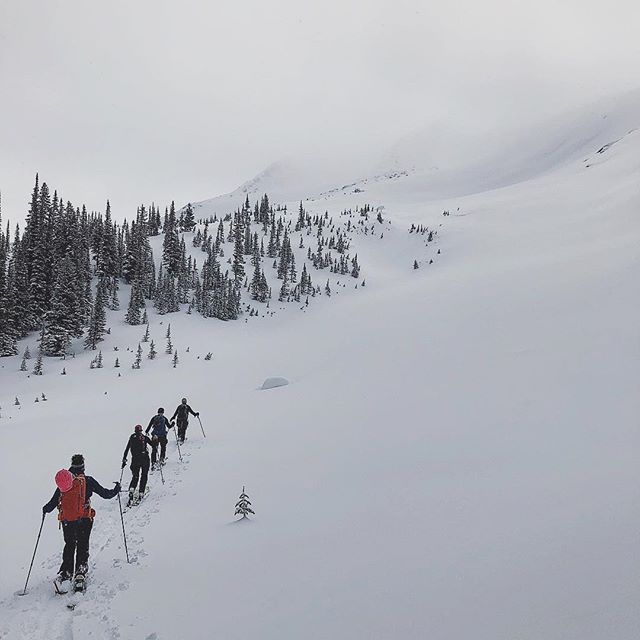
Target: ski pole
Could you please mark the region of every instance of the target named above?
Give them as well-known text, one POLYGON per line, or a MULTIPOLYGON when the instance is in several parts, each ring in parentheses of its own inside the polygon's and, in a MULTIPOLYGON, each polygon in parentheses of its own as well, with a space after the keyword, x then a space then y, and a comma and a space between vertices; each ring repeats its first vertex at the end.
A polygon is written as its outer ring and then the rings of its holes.
POLYGON ((27 591, 27 587, 30 576, 35 558, 45 518, 45 513, 43 512, 40 526, 35 547, 25 583, 24 589, 22 593, 18 594, 22 596, 26 595, 27 591))
POLYGON ((201 421, 199 415, 197 417, 200 424, 203 435, 206 439, 206 435, 201 421))
POLYGON ((120 492, 119 491, 118 496, 119 508, 120 512, 122 527, 123 537, 127 562, 130 563, 127 544, 123 514, 121 500, 120 492))
POLYGON ((174 433, 176 438, 176 442, 179 455, 179 459, 181 463, 182 462, 182 458, 181 453, 179 441, 177 432, 174 428, 174 433))
POLYGON ((160 467, 160 473, 163 486, 165 483, 162 467, 164 465, 160 464, 159 469, 160 467))

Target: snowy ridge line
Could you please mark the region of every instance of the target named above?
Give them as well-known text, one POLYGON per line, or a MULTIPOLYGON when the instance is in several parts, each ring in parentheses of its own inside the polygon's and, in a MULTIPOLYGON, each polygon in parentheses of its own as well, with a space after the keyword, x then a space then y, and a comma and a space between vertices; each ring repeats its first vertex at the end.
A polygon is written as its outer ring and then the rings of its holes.
POLYGON ((134 579, 133 566, 146 566, 147 553, 144 548, 144 530, 151 522, 154 514, 159 512, 162 499, 177 493, 184 467, 189 464, 193 449, 201 449, 202 443, 197 441, 182 452, 183 462, 178 464, 177 449, 173 447, 174 461, 165 465, 165 485, 161 484, 159 472, 148 476, 154 486, 139 505, 130 508, 124 513, 130 564, 126 562, 117 498, 104 503, 97 511, 98 524, 92 531, 86 592, 82 594, 55 595, 52 582, 60 563, 61 551, 51 554, 39 563, 39 571, 32 574, 32 583, 25 597, 18 597, 17 593, 1 602, 3 617, 0 627, 0 637, 4 640, 46 638, 52 640, 67 640, 82 637, 96 637, 113 640, 121 637, 118 620, 112 616, 110 603, 117 594, 129 589, 134 579), (78 603, 72 611, 64 605, 72 599, 78 603), (103 561, 108 552, 112 554, 111 563, 103 561))

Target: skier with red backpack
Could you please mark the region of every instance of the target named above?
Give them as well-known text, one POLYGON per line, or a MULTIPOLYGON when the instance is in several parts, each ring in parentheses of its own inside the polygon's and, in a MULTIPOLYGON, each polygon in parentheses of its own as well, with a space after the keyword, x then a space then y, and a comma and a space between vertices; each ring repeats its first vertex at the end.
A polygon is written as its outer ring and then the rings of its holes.
POLYGON ((142 425, 136 425, 129 439, 123 456, 122 465, 123 470, 127 463, 127 456, 131 451, 131 466, 132 478, 129 487, 129 498, 128 505, 133 503, 137 504, 145 494, 150 464, 149 455, 147 445, 153 446, 152 440, 146 435, 142 433, 143 428, 142 425), (140 484, 137 497, 134 495, 140 478, 140 484))
POLYGON ((84 589, 89 553, 89 540, 96 511, 91 507, 90 498, 94 492, 104 499, 111 499, 117 496, 120 490, 120 483, 116 482, 113 489, 105 489, 93 477, 85 475, 84 457, 79 453, 72 456, 70 469, 59 470, 55 477, 57 487, 50 501, 42 507, 43 516, 51 512, 57 506, 59 511, 58 518, 62 526, 64 541, 63 560, 54 583, 57 593, 66 593, 69 588, 69 581, 74 578, 74 590, 80 591, 84 589))

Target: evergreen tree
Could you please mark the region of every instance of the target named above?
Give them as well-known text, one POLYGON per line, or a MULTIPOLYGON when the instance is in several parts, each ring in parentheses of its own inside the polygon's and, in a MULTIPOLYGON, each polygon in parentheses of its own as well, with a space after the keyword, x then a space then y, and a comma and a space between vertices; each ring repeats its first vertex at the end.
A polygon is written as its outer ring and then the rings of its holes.
POLYGON ((151 360, 155 359, 157 354, 157 352, 155 348, 155 344, 153 340, 151 340, 149 348, 148 357, 151 360))
POLYGON ((179 362, 178 354, 177 349, 174 353, 172 362, 173 368, 176 368, 179 362))
POLYGON ((136 356, 134 362, 132 365, 133 370, 134 369, 140 369, 142 358, 142 348, 140 342, 137 349, 136 354, 136 356))
POLYGON ((142 294, 142 290, 138 281, 139 280, 134 280, 131 287, 129 303, 127 313, 124 321, 131 325, 137 325, 141 324, 141 310, 144 306, 144 299, 142 294))
POLYGON ((95 350, 98 342, 102 341, 106 326, 105 299, 103 283, 99 283, 93 308, 85 341, 85 348, 89 348, 95 350))
POLYGON ((234 245, 232 269, 235 281, 238 284, 242 282, 245 276, 244 261, 244 228, 242 218, 240 214, 236 214, 236 218, 234 222, 234 245))
POLYGON ((169 323, 166 335, 167 343, 165 352, 168 354, 172 354, 173 352, 173 347, 171 339, 171 326, 169 323))
POLYGON ((192 207, 191 203, 188 203, 185 210, 183 220, 182 226, 184 230, 188 232, 194 230, 192 229, 196 226, 192 207))
POLYGON ((147 323, 145 333, 142 339, 142 342, 149 342, 150 337, 149 326, 147 323))
POLYGON ((39 350, 34 367, 32 373, 39 376, 42 375, 43 371, 43 363, 42 352, 43 351, 39 350))
POLYGON ((242 493, 240 494, 239 499, 235 506, 235 511, 234 515, 242 515, 242 518, 247 518, 249 514, 255 515, 255 512, 251 509, 252 504, 249 499, 249 496, 245 492, 245 488, 243 485, 242 493))
POLYGON ((23 356, 20 367, 20 371, 25 372, 23 371, 27 371, 27 365, 26 358, 27 357, 23 356))
POLYGON ((45 317, 44 330, 41 342, 41 347, 45 355, 54 356, 64 355, 68 349, 72 336, 78 335, 79 331, 76 315, 80 303, 77 285, 77 274, 71 258, 67 254, 58 265, 54 289, 50 308, 45 317))

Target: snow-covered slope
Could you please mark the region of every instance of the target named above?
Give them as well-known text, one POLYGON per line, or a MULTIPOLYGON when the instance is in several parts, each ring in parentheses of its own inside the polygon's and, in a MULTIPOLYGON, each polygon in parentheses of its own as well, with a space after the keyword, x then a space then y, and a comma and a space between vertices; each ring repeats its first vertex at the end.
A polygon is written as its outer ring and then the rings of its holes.
MULTIPOLYGON (((600 138, 584 130, 584 144, 545 166, 532 167, 520 182, 505 181, 499 189, 469 189, 427 197, 417 173, 316 196, 304 204, 313 212, 337 215, 343 209, 366 203, 384 207, 387 231, 356 238, 359 260, 367 274, 367 286, 320 299, 307 311, 292 305, 272 317, 225 323, 183 314, 150 318, 153 337, 161 345, 168 321, 182 361, 174 370, 167 355, 132 372, 124 355, 138 343, 142 331, 113 316, 104 352, 119 344, 124 367, 89 371, 87 353, 65 362, 67 376, 58 375, 63 363, 50 360, 41 379, 18 374, 19 358, 0 361, 0 488, 4 513, 0 583, 0 638, 129 639, 412 638, 494 640, 630 640, 638 638, 640 581, 637 570, 638 392, 640 134, 623 117, 600 138), (23 584, 44 504, 53 490, 52 476, 77 450, 85 453, 89 472, 105 483, 117 479, 128 432, 137 421, 145 424, 160 404, 172 410, 184 394, 201 414, 208 438, 192 422, 182 464, 172 444, 164 487, 154 473, 148 501, 125 515, 133 564, 125 563, 117 503, 96 500, 89 592, 72 613, 52 593, 51 581, 58 564, 62 538, 51 515, 46 521, 27 597, 13 595, 23 584), (411 268, 426 240, 406 231, 413 222, 439 231, 434 263, 411 268), (256 513, 251 522, 233 523, 233 505, 245 485, 256 513), (285 376, 292 384, 265 391, 258 389, 267 376, 285 376), (48 402, 32 402, 43 391, 48 402)), ((227 202, 234 210, 245 197, 237 194, 227 202)))
POLYGON ((495 189, 531 179, 581 159, 604 146, 614 144, 640 126, 640 89, 621 96, 615 96, 542 122, 526 123, 517 129, 507 130, 499 126, 480 128, 453 122, 432 123, 405 136, 385 151, 364 161, 347 163, 348 170, 338 157, 309 155, 284 159, 275 163, 231 193, 195 203, 196 215, 224 214, 235 207, 248 195, 253 199, 268 192, 276 202, 326 198, 341 193, 366 193, 382 183, 382 195, 406 202, 422 202, 444 197, 451 198, 495 189))

